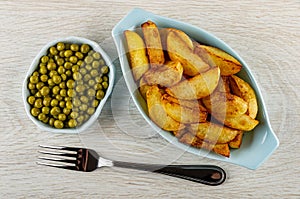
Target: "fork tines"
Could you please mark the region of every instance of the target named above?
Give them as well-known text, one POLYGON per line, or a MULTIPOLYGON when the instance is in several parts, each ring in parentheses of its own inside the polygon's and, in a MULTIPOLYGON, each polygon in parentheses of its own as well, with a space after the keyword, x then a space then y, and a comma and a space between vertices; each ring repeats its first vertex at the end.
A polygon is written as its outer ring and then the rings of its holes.
POLYGON ((50 157, 47 157, 41 156, 37 158, 42 161, 36 161, 37 164, 47 166, 61 168, 67 169, 76 170, 78 169, 76 165, 77 161, 77 151, 81 148, 65 147, 47 146, 43 145, 39 145, 39 147, 43 148, 43 151, 37 151, 41 154, 49 156, 50 157))

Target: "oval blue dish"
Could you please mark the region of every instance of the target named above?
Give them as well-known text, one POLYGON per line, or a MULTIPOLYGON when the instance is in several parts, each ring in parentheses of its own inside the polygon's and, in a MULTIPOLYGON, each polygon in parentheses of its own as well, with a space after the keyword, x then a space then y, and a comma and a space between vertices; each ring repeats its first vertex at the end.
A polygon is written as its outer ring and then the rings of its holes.
POLYGON ((274 151, 279 145, 279 141, 276 136, 271 127, 266 109, 261 92, 255 79, 254 79, 248 66, 245 62, 234 50, 221 40, 206 31, 194 26, 178 21, 156 15, 141 9, 133 9, 130 13, 121 20, 112 30, 112 35, 117 48, 121 66, 124 78, 132 98, 138 109, 147 122, 164 138, 176 146, 194 154, 235 164, 251 169, 257 169, 274 151), (230 54, 238 60, 243 66, 242 70, 237 75, 250 84, 256 92, 258 103, 258 112, 257 119, 261 123, 251 132, 244 134, 243 142, 240 148, 236 150, 232 149, 231 152, 230 159, 213 153, 205 153, 204 150, 190 147, 181 143, 169 132, 162 130, 155 124, 151 120, 148 116, 146 102, 141 96, 132 75, 124 46, 125 42, 123 34, 124 30, 132 30, 139 29, 141 24, 148 20, 153 21, 160 28, 170 27, 182 30, 192 38, 201 43, 219 48, 230 54))

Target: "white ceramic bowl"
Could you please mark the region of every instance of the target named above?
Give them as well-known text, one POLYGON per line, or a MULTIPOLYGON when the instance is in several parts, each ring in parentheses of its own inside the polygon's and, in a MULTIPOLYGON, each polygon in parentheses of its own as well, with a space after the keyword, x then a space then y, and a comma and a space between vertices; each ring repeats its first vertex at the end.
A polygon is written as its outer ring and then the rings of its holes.
POLYGON ((22 92, 25 109, 28 116, 39 128, 45 131, 53 132, 58 133, 79 133, 85 130, 95 122, 100 114, 103 107, 111 93, 113 88, 115 77, 115 68, 110 58, 100 46, 95 42, 81 37, 77 37, 71 36, 72 37, 63 38, 52 41, 45 45, 41 50, 36 56, 32 62, 24 80, 23 85, 23 92, 22 92), (80 126, 76 128, 68 128, 58 129, 44 123, 40 121, 31 115, 30 110, 30 106, 27 101, 30 93, 27 87, 30 75, 34 72, 38 65, 41 57, 47 54, 49 48, 59 42, 71 43, 82 44, 87 44, 91 46, 93 50, 100 53, 105 61, 107 66, 109 67, 109 85, 106 92, 105 96, 100 102, 94 114, 86 121, 80 126))
POLYGON ((126 16, 113 28, 112 33, 118 52, 124 78, 128 88, 132 96, 133 100, 141 114, 150 125, 164 138, 176 146, 194 154, 210 158, 232 163, 252 169, 258 168, 274 151, 278 147, 279 142, 271 127, 265 105, 259 87, 248 66, 245 62, 233 49, 220 39, 208 32, 202 29, 189 24, 156 15, 141 9, 134 9, 126 16), (176 28, 182 30, 194 39, 202 43, 222 49, 236 58, 242 63, 243 67, 241 71, 237 75, 249 83, 255 90, 258 100, 258 114, 257 118, 261 123, 251 132, 245 133, 241 147, 235 150, 232 148, 230 158, 223 157, 214 153, 206 153, 201 149, 187 146, 181 143, 170 133, 159 128, 148 116, 146 102, 141 96, 134 81, 126 54, 125 42, 123 34, 124 30, 135 30, 140 29, 141 24, 147 21, 148 19, 156 23, 159 28, 170 27, 176 28))

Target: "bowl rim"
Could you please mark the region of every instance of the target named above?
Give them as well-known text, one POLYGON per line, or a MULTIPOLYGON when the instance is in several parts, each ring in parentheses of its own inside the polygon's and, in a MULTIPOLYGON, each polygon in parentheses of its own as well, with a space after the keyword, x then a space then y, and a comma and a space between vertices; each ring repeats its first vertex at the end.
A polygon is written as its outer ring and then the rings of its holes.
POLYGON ((24 79, 22 89, 22 97, 26 113, 30 120, 42 130, 54 133, 78 133, 82 132, 87 129, 96 121, 102 110, 104 105, 107 101, 112 92, 115 80, 115 67, 109 56, 107 54, 101 47, 99 44, 92 40, 81 37, 73 36, 68 36, 70 37, 59 38, 51 41, 46 44, 42 48, 32 61, 24 79), (29 95, 29 91, 27 87, 28 83, 28 79, 37 67, 40 59, 44 55, 46 55, 49 48, 50 47, 58 43, 59 42, 74 43, 81 44, 85 43, 90 45, 96 52, 99 52, 105 61, 106 65, 108 66, 110 70, 108 75, 109 79, 109 85, 107 89, 104 98, 100 102, 94 114, 85 122, 77 128, 62 129, 58 129, 50 126, 38 120, 30 114, 30 106, 26 99, 29 95))
POLYGON ((272 129, 270 123, 263 97, 259 87, 248 66, 242 58, 227 44, 213 34, 193 25, 173 19, 154 14, 139 8, 134 8, 116 24, 112 31, 113 38, 118 51, 121 67, 125 81, 134 102, 141 114, 154 130, 160 134, 165 139, 176 146, 184 150, 194 154, 209 158, 227 162, 243 166, 249 169, 256 169, 267 160, 270 155, 279 147, 279 141, 272 129), (132 85, 134 81, 131 72, 126 70, 127 65, 123 61, 128 61, 126 57, 123 60, 124 48, 123 43, 124 39, 121 35, 124 30, 129 29, 135 29, 139 24, 134 23, 142 21, 151 20, 155 22, 159 22, 163 23, 170 22, 169 27, 180 26, 180 28, 184 27, 189 29, 189 32, 194 35, 199 35, 214 39, 213 43, 223 46, 221 49, 232 55, 240 61, 244 67, 242 70, 246 72, 250 82, 258 96, 261 107, 259 107, 264 123, 263 129, 265 132, 265 136, 261 139, 262 143, 267 144, 270 149, 259 158, 261 159, 251 162, 252 161, 243 162, 237 161, 240 159, 234 160, 228 158, 222 157, 212 153, 206 154, 203 156, 201 153, 202 149, 197 149, 180 143, 175 136, 170 137, 170 135, 165 131, 159 128, 149 117, 144 111, 138 98, 139 98, 140 92, 135 92, 137 88, 136 84, 132 85))

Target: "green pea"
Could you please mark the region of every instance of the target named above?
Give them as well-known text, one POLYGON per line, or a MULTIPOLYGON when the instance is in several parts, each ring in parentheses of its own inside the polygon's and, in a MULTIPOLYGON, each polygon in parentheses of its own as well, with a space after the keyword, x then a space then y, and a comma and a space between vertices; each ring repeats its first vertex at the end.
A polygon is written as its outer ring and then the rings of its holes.
POLYGON ((102 90, 103 89, 102 84, 98 84, 100 83, 96 84, 95 83, 94 88, 96 90, 102 90))
POLYGON ((28 83, 28 87, 31 91, 32 90, 36 88, 36 85, 30 82, 28 83))
POLYGON ((50 118, 48 123, 50 126, 54 126, 54 123, 55 119, 54 118, 50 118))
POLYGON ((64 59, 62 58, 58 58, 56 62, 58 64, 56 65, 62 66, 64 63, 64 59))
POLYGON ((102 82, 102 87, 105 89, 109 88, 108 87, 108 83, 105 81, 106 82, 102 82))
POLYGON ((83 77, 82 76, 79 72, 74 72, 73 75, 73 79, 75 80, 79 80, 83 77))
POLYGON ((94 59, 100 59, 101 57, 100 53, 96 52, 94 53, 92 54, 94 55, 92 55, 94 59))
POLYGON ((86 53, 88 53, 90 49, 89 45, 85 44, 83 44, 82 46, 81 44, 80 51, 85 54, 86 53))
POLYGON ((52 107, 56 107, 58 104, 59 103, 57 99, 52 99, 50 103, 50 104, 52 107))
POLYGON ((71 44, 70 47, 71 50, 74 51, 79 51, 79 45, 77 44, 71 44))
POLYGON ((40 79, 42 82, 47 82, 48 80, 48 76, 44 74, 44 75, 41 76, 40 79))
POLYGON ((58 94, 60 90, 60 87, 58 86, 54 86, 52 89, 52 93, 54 94, 58 94))
POLYGON ((42 55, 41 62, 45 64, 46 63, 49 61, 49 57, 45 55, 43 57, 42 55))
POLYGON ((55 120, 54 123, 54 127, 60 129, 62 129, 64 127, 64 123, 63 122, 59 120, 55 120))
POLYGON ((63 107, 63 113, 67 115, 69 115, 71 111, 71 109, 69 109, 65 107, 64 109, 63 107))
POLYGON ((73 107, 73 105, 71 101, 66 101, 66 108, 71 110, 73 107))
POLYGON ((58 102, 63 100, 63 97, 61 95, 57 95, 56 94, 55 99, 59 101, 58 102))
POLYGON ((71 50, 67 50, 64 52, 64 56, 67 58, 71 56, 72 56, 73 52, 71 50))
POLYGON ((65 114, 61 113, 58 115, 58 119, 61 121, 65 121, 67 118, 65 114))
POLYGON ((62 42, 57 43, 57 44, 56 48, 57 46, 57 50, 61 51, 65 49, 65 44, 62 42))
POLYGON ((42 99, 40 98, 38 99, 36 99, 34 103, 34 107, 39 108, 41 108, 43 106, 42 101, 42 99))
POLYGON ((65 101, 60 101, 59 103, 59 107, 64 108, 66 103, 65 101))
POLYGON ((64 68, 70 70, 68 69, 72 69, 73 64, 70 62, 65 62, 64 64, 64 68))
POLYGON ((37 117, 40 113, 40 109, 39 109, 35 107, 31 109, 31 114, 35 117, 37 117))
POLYGON ((68 122, 68 126, 71 128, 73 128, 77 126, 77 121, 73 119, 70 119, 68 122))
POLYGON ((90 73, 92 77, 95 77, 99 75, 98 71, 95 69, 93 69, 93 71, 92 69, 90 73))
POLYGON ((42 121, 46 119, 46 115, 44 113, 40 113, 38 116, 38 118, 41 122, 42 121))
POLYGON ((78 59, 83 59, 84 57, 84 55, 80 52, 76 52, 75 55, 78 59))
POLYGON ((101 73, 103 74, 107 74, 109 71, 109 70, 108 66, 103 66, 101 69, 101 73))
POLYGON ((56 68, 56 64, 53 62, 48 62, 47 67, 48 70, 55 70, 56 68))
POLYGON ((74 111, 70 113, 71 118, 75 119, 79 116, 78 112, 77 112, 74 111))
POLYGON ((75 90, 71 89, 68 89, 67 94, 69 97, 75 97, 76 95, 76 94, 75 90))
POLYGON ((65 89, 66 87, 66 83, 65 82, 61 82, 60 84, 59 82, 59 86, 61 89, 65 89))
POLYGON ((45 65, 41 65, 43 66, 40 66, 39 72, 42 74, 47 74, 48 71, 46 66, 45 65))
POLYGON ((98 90, 96 94, 96 98, 99 100, 103 99, 104 95, 105 95, 104 91, 100 90, 98 90))
POLYGON ((88 103, 89 100, 88 97, 84 96, 80 96, 80 99, 82 103, 88 103))
POLYGON ((100 65, 99 61, 93 61, 92 64, 93 69, 94 68, 98 68, 100 65))
POLYGON ((33 105, 35 101, 35 97, 33 96, 29 96, 27 100, 29 104, 33 105))
POLYGON ((39 82, 36 84, 36 88, 39 90, 45 85, 44 82, 39 82))
POLYGON ((87 113, 90 115, 94 114, 95 110, 95 108, 91 107, 89 109, 88 107, 87 113))
POLYGON ((84 63, 91 64, 93 61, 93 57, 88 55, 89 56, 86 56, 84 60, 86 62, 84 63))
POLYGON ((50 114, 54 116, 59 114, 60 112, 60 108, 58 107, 54 107, 50 110, 50 114))
POLYGON ((50 88, 46 86, 42 87, 42 89, 40 91, 42 96, 47 96, 49 94, 50 90, 50 88))
POLYGON ((76 64, 78 60, 79 59, 75 56, 71 56, 70 58, 70 62, 74 64, 76 64))
POLYGON ((59 53, 58 52, 57 49, 53 46, 51 47, 50 47, 49 51, 51 55, 55 55, 59 53))
POLYGON ((43 100, 43 105, 47 107, 51 105, 51 99, 52 101, 51 97, 45 97, 43 100))
POLYGON ((52 78, 54 83, 57 84, 59 84, 61 81, 61 77, 57 75, 54 75, 52 78))
POLYGON ((48 107, 43 107, 42 109, 42 113, 47 114, 51 113, 50 112, 50 108, 48 107))
POLYGON ((94 89, 90 88, 89 90, 88 88, 87 94, 88 96, 93 97, 95 96, 96 92, 94 89))
POLYGON ((31 76, 30 79, 30 83, 31 83, 35 84, 38 83, 39 79, 39 77, 37 76, 31 76))

